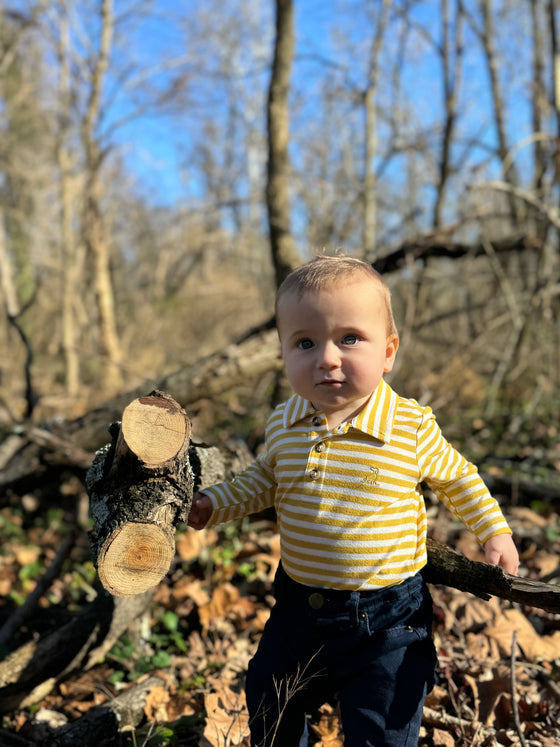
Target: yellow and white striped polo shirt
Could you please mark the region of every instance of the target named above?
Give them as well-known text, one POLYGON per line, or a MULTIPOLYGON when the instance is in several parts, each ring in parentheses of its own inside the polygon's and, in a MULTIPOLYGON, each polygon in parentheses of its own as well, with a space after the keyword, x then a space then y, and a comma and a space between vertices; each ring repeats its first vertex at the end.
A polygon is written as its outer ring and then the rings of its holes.
POLYGON ((448 509, 461 519, 481 544, 497 534, 511 533, 497 502, 490 494, 475 468, 444 439, 430 408, 397 395, 383 380, 361 412, 354 418, 329 431, 325 415, 297 394, 276 408, 267 422, 264 451, 252 465, 230 482, 203 489, 215 507, 210 524, 233 520, 275 504, 279 525, 282 561, 286 573, 302 584, 338 589, 363 590, 400 583, 426 565, 427 515, 419 484, 424 480, 448 509))

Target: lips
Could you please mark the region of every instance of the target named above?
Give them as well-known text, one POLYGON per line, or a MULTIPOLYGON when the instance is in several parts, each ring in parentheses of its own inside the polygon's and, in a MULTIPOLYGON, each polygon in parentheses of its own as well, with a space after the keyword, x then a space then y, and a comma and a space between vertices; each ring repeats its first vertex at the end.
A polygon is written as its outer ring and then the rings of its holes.
POLYGON ((322 386, 338 388, 342 386, 345 382, 344 381, 325 379, 319 382, 318 382, 317 386, 322 386))

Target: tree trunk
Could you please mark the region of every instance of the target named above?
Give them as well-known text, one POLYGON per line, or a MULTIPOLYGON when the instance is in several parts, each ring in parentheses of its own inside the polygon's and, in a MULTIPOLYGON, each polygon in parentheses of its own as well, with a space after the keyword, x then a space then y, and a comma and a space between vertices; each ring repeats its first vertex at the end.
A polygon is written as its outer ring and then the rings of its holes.
POLYGON ((82 280, 77 271, 77 249, 75 237, 75 218, 73 206, 75 199, 76 181, 72 174, 74 160, 70 144, 70 118, 67 114, 71 107, 70 64, 70 33, 67 7, 61 7, 60 33, 57 45, 57 52, 60 68, 58 91, 58 104, 60 111, 55 139, 56 160, 59 174, 60 224, 60 264, 62 303, 61 314, 62 342, 65 364, 65 382, 68 395, 75 398, 78 394, 80 385, 80 359, 78 347, 79 328, 75 311, 75 296, 81 292, 80 284, 82 280))
POLYGON ((383 0, 372 44, 369 63, 368 80, 364 96, 365 131, 364 135, 365 145, 363 191, 363 212, 364 216, 363 237, 363 251, 366 258, 372 262, 376 259, 378 253, 377 242, 377 193, 376 160, 378 156, 378 105, 377 100, 380 75, 380 60, 384 34, 389 20, 390 0, 383 0))
POLYGON ((299 256, 295 247, 290 227, 289 170, 288 142, 289 136, 288 93, 294 43, 292 0, 276 0, 276 34, 273 65, 269 89, 267 109, 268 135, 268 158, 266 200, 267 205, 272 256, 275 269, 277 286, 284 278, 299 262, 299 256))
POLYGON ((102 93, 109 64, 115 21, 113 7, 113 0, 102 0, 100 7, 100 38, 91 75, 90 90, 87 109, 82 125, 82 136, 86 159, 84 234, 85 241, 93 261, 94 284, 99 318, 99 327, 101 342, 107 358, 105 373, 105 385, 115 391, 119 390, 121 382, 122 351, 117 330, 114 291, 111 270, 111 258, 102 211, 102 181, 101 168, 107 151, 103 149, 95 133, 101 119, 102 93))

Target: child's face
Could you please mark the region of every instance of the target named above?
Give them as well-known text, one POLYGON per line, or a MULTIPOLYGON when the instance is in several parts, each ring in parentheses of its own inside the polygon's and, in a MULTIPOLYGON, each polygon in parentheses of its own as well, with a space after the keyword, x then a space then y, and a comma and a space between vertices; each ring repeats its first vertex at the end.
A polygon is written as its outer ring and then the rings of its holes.
POLYGON ((312 402, 316 408, 325 412, 331 428, 357 413, 380 383, 384 372, 391 371, 398 347, 398 335, 387 335, 386 311, 381 293, 375 281, 365 276, 338 281, 336 285, 317 292, 307 293, 300 298, 293 292, 288 292, 278 300, 277 321, 283 356, 289 381, 296 392, 312 402))

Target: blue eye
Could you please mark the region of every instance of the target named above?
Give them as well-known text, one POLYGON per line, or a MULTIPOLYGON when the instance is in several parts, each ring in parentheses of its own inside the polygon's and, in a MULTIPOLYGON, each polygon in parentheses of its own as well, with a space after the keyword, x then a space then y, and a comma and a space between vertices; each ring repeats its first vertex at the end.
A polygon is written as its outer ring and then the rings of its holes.
POLYGON ((354 334, 346 334, 342 339, 342 343, 345 345, 355 345, 359 340, 359 339, 358 335, 354 334))
POLYGON ((307 350, 311 349, 314 345, 314 343, 309 338, 305 338, 299 341, 298 342, 298 347, 303 350, 307 350))

